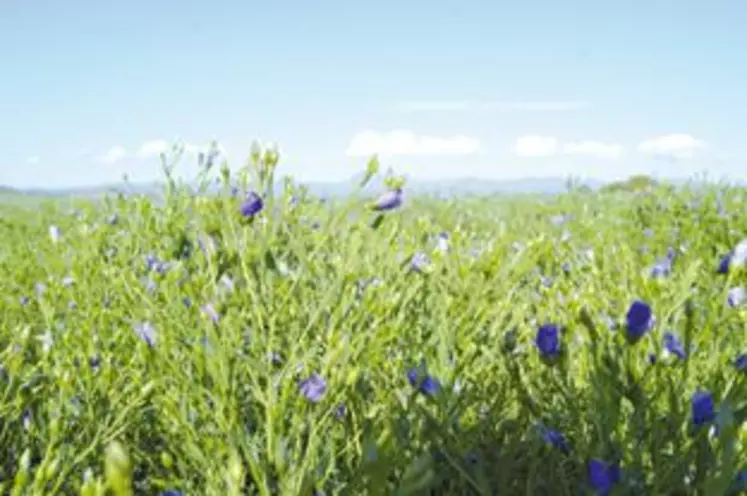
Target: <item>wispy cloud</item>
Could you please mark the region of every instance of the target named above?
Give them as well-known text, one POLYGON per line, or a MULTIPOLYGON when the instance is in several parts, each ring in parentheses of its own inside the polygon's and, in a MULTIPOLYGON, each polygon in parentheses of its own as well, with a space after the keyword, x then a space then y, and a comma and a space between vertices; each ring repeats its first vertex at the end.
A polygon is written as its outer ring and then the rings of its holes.
POLYGON ((660 136, 645 140, 639 144, 637 148, 639 152, 656 158, 675 159, 687 159, 691 158, 698 152, 708 148, 708 144, 704 141, 687 134, 676 133, 660 136))
POLYGON ((616 159, 621 157, 624 150, 622 145, 615 143, 607 143, 598 141, 586 140, 585 141, 564 143, 562 148, 564 153, 570 155, 577 155, 608 159, 616 159))
POLYGON ((530 112, 566 112, 582 110, 592 107, 589 102, 579 101, 479 101, 465 100, 463 101, 413 101, 401 102, 396 105, 397 110, 404 112, 478 112, 501 111, 530 112))
POLYGON ((353 137, 346 151, 346 155, 356 157, 378 154, 384 156, 431 155, 462 155, 475 153, 480 149, 481 145, 479 140, 467 136, 459 135, 448 137, 438 137, 418 135, 409 130, 397 130, 386 133, 380 133, 368 130, 360 133, 353 137))
POLYGON ((520 157, 531 158, 549 157, 560 154, 591 157, 603 159, 616 159, 622 156, 624 149, 622 145, 615 143, 607 143, 599 141, 589 140, 585 140, 573 142, 561 142, 558 138, 554 137, 537 135, 525 135, 517 138, 513 148, 514 154, 520 157))
POLYGON ((106 153, 99 157, 99 160, 104 163, 111 164, 118 162, 122 160, 127 157, 127 152, 125 148, 121 146, 117 145, 109 149, 106 153))

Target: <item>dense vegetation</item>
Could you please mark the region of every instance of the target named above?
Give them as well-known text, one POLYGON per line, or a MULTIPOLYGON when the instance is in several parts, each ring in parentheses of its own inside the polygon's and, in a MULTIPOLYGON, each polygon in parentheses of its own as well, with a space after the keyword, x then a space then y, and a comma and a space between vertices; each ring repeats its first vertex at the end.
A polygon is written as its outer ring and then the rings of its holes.
MULTIPOLYGON (((410 197, 372 210, 360 194, 344 202, 324 202, 287 183, 285 195, 272 195, 276 155, 258 152, 244 174, 233 178, 226 168, 219 176, 226 189, 218 196, 205 196, 170 181, 166 201, 157 205, 146 197, 111 196, 101 203, 80 202, 72 213, 54 203, 37 210, 8 206, 0 223, 0 279, 4 288, 0 340, 0 483, 3 494, 253 494, 486 494, 575 495, 585 492, 639 495, 737 493, 747 482, 747 402, 744 292, 747 226, 745 192, 727 189, 669 190, 655 185, 642 193, 573 191, 552 199, 463 198, 449 202, 410 197)), ((216 170, 206 160, 204 181, 216 170)), ((374 160, 366 177, 378 171, 374 160)))

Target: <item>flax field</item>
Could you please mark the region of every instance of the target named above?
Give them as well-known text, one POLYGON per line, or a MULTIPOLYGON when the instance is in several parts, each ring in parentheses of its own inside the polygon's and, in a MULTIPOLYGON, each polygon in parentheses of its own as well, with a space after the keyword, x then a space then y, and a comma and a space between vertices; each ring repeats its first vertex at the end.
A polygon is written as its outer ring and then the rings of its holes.
POLYGON ((121 194, 67 204, 51 201, 35 206, 0 205, 0 494, 21 495, 549 495, 725 495, 747 490, 747 191, 725 185, 657 186, 641 191, 598 192, 576 189, 551 197, 433 197, 409 195, 406 181, 390 175, 373 190, 364 183, 383 174, 372 159, 357 191, 345 198, 321 199, 291 181, 276 181, 277 155, 257 150, 247 166, 237 172, 203 159, 199 188, 175 180, 167 166, 163 198, 121 194))

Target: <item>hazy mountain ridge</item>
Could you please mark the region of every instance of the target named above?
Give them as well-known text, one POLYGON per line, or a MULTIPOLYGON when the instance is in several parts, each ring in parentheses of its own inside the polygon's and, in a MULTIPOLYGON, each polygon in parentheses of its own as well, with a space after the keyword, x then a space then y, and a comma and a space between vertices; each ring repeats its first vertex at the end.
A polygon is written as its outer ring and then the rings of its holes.
MULTIPOLYGON (((406 187, 407 193, 446 196, 503 194, 558 194, 567 190, 567 178, 558 176, 545 178, 533 177, 505 180, 495 180, 470 177, 442 180, 428 180, 413 178, 408 178, 406 187)), ((146 194, 152 196, 161 196, 164 189, 163 183, 153 182, 144 183, 122 182, 92 186, 55 189, 33 188, 25 189, 0 186, 0 195, 10 196, 59 197, 98 197, 108 193, 146 194)), ((358 174, 345 181, 332 182, 316 181, 299 182, 298 184, 306 186, 312 194, 325 197, 337 197, 346 196, 360 190, 360 185, 363 175, 358 174)), ((373 194, 385 189, 383 177, 379 175, 372 179, 363 190, 364 194, 373 194)), ((594 179, 585 179, 577 183, 595 190, 609 183, 594 179)), ((674 185, 684 185, 686 180, 665 181, 674 185)), ((280 192, 283 186, 280 181, 276 187, 280 192)), ((215 192, 220 188, 216 186, 209 189, 215 192)))
MULTIPOLYGON (((467 177, 450 180, 437 180, 407 179, 407 191, 412 193, 457 195, 464 194, 521 193, 558 193, 566 190, 567 180, 559 177, 543 178, 527 178, 511 180, 493 180, 467 177)), ((151 183, 127 183, 122 182, 95 186, 54 189, 33 188, 23 189, 0 186, 0 194, 11 194, 37 196, 99 196, 106 193, 121 192, 140 194, 160 194, 163 190, 163 184, 155 182, 151 183)), ((359 175, 347 181, 332 182, 316 181, 298 182, 316 195, 333 197, 351 194, 358 190, 361 178, 359 175)), ((383 178, 377 176, 366 186, 365 192, 384 189, 383 178)), ((594 189, 605 183, 599 181, 590 180, 581 182, 594 189)), ((283 185, 277 185, 280 190, 283 185)))

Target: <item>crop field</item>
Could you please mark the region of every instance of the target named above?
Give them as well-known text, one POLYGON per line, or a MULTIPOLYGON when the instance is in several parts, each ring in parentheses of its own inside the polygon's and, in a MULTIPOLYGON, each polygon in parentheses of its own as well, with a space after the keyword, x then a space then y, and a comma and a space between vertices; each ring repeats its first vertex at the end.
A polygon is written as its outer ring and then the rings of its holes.
MULTIPOLYGON (((276 159, 266 156, 241 175, 206 169, 203 179, 223 181, 220 194, 202 195, 169 180, 166 200, 156 203, 144 196, 110 196, 101 201, 0 207, 0 316, 0 493, 16 495, 430 495, 726 495, 747 489, 747 279, 747 191, 717 186, 606 193, 576 190, 551 198, 460 198, 445 200, 407 195, 407 185, 389 177, 390 198, 371 206, 383 188, 365 189, 347 199, 323 201, 288 182, 283 191, 274 179, 276 159)), ((373 160, 366 179, 378 172, 373 160)))

